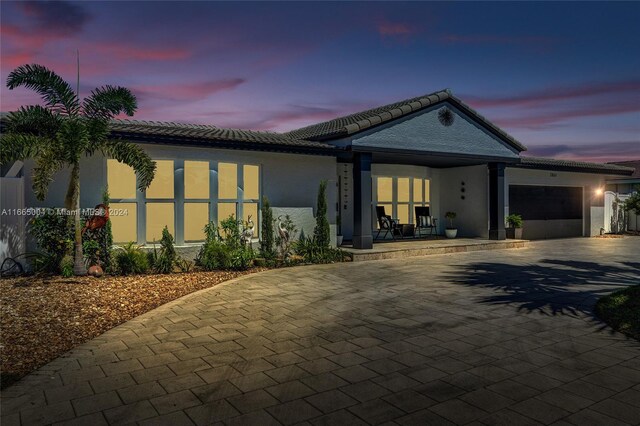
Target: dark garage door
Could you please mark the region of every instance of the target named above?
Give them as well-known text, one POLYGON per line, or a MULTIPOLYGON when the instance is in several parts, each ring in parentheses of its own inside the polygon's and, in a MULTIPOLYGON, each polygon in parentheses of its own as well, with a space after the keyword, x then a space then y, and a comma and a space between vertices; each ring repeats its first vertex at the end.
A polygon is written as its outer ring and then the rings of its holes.
POLYGON ((572 237, 583 236, 583 189, 578 187, 537 186, 522 185, 509 185, 509 212, 522 215, 524 221, 523 232, 523 239, 538 239, 572 237))

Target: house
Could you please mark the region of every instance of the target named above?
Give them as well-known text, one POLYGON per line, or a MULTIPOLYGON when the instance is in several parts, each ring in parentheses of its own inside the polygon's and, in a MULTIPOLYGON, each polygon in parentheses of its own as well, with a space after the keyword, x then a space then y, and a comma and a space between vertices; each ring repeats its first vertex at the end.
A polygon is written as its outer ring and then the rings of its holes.
POLYGON ((639 219, 633 211, 626 211, 621 208, 623 202, 635 191, 640 191, 640 160, 632 160, 610 163, 617 165, 628 167, 635 169, 633 174, 626 176, 619 176, 612 178, 606 180, 605 193, 605 218, 604 231, 614 233, 629 230, 639 232, 639 219))
MULTIPOLYGON (((114 238, 116 242, 136 241, 143 244, 159 240, 162 228, 167 224, 178 245, 196 245, 204 239, 203 227, 209 221, 218 221, 232 214, 244 219, 251 215, 259 228, 261 198, 266 195, 274 207, 307 209, 314 208, 319 181, 329 180, 329 216, 335 234, 339 214, 342 235, 357 248, 372 248, 376 227, 375 206, 384 206, 387 213, 403 223, 414 223, 414 207, 428 206, 442 233, 445 211, 457 211, 456 223, 460 236, 500 240, 505 238, 505 215, 518 212, 525 219, 524 238, 530 239, 597 235, 604 226, 603 190, 607 181, 630 176, 634 170, 626 166, 523 157, 526 147, 465 104, 448 90, 444 90, 342 117, 285 133, 273 133, 219 128, 214 126, 128 120, 116 120, 111 123, 111 135, 139 143, 157 163, 157 175, 146 192, 136 191, 136 177, 130 168, 116 161, 96 156, 84 159, 81 165, 81 206, 90 208, 100 203, 103 190, 108 184, 111 200, 114 238)), ((3 179, 23 177, 24 206, 62 206, 66 185, 52 183, 46 203, 38 202, 30 189, 33 163, 28 161, 22 168, 3 169, 3 179)), ((57 176, 55 182, 66 182, 63 176, 57 176)))

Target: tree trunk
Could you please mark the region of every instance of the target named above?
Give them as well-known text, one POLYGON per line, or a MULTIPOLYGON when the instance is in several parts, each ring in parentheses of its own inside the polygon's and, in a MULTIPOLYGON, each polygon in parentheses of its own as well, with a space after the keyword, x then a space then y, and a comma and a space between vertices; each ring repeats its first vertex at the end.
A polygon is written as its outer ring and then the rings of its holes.
POLYGON ((66 199, 67 207, 76 210, 72 216, 74 221, 74 275, 79 276, 87 275, 87 272, 84 261, 82 242, 80 207, 80 186, 79 165, 77 162, 73 167, 71 173, 69 186, 66 199))

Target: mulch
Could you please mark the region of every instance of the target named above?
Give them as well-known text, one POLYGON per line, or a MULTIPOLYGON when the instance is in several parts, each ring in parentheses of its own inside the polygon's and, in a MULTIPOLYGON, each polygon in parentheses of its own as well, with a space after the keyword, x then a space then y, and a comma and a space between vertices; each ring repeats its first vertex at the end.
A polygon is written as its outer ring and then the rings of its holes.
POLYGON ((165 275, 107 276, 101 278, 85 277, 64 278, 58 277, 25 277, 0 280, 1 382, 3 388, 75 347, 126 321, 182 296, 266 268, 258 268, 241 272, 233 271, 197 272, 165 275))

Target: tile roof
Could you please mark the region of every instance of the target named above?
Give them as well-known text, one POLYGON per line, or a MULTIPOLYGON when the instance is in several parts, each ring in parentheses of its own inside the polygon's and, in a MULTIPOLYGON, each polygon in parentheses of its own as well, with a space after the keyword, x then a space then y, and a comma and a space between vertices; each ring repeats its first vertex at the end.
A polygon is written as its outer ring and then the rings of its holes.
POLYGON ((322 123, 312 125, 285 133, 285 135, 296 138, 315 140, 327 140, 345 137, 384 123, 391 121, 441 102, 448 100, 481 123, 499 137, 520 151, 525 151, 526 147, 453 95, 449 89, 440 91, 414 98, 409 99, 330 120, 322 123))
POLYGON ((245 143, 252 143, 310 148, 335 149, 333 145, 321 142, 298 139, 281 134, 268 132, 223 128, 210 125, 184 124, 181 123, 120 119, 111 121, 110 126, 112 132, 119 134, 153 136, 165 138, 187 139, 204 143, 222 141, 245 143))
POLYGON ((640 160, 632 160, 628 161, 619 161, 611 162, 608 164, 613 164, 621 166, 630 167, 635 169, 635 171, 632 175, 631 177, 636 178, 640 178, 640 160))
POLYGON ((531 157, 523 156, 518 164, 514 165, 517 167, 531 168, 552 170, 575 171, 623 175, 627 176, 632 175, 635 169, 631 167, 627 167, 614 164, 596 163, 569 160, 535 157, 531 157))

